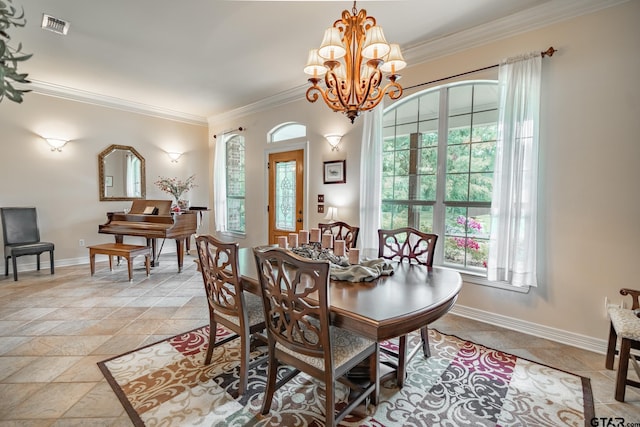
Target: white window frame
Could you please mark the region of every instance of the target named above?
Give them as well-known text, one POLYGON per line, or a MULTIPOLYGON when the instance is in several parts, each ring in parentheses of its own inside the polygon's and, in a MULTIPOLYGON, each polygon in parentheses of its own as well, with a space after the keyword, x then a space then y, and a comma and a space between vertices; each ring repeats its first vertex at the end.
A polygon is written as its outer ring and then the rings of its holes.
MULTIPOLYGON (((443 243, 437 245, 434 259, 434 263, 461 273, 465 282, 489 286, 521 292, 528 292, 528 287, 518 287, 502 282, 491 282, 486 279, 486 272, 476 271, 472 268, 461 268, 454 265, 444 263, 445 218, 446 214, 446 208, 455 206, 490 208, 490 203, 469 201, 457 202, 445 202, 447 166, 448 128, 449 113, 447 92, 451 87, 485 84, 495 84, 497 89, 498 80, 469 80, 443 85, 417 93, 405 99, 403 103, 415 98, 423 96, 428 92, 439 91, 438 130, 437 157, 436 188, 436 197, 434 202, 417 203, 433 207, 433 232, 439 235, 443 243)), ((384 114, 396 109, 402 105, 396 103, 385 109, 384 114)))

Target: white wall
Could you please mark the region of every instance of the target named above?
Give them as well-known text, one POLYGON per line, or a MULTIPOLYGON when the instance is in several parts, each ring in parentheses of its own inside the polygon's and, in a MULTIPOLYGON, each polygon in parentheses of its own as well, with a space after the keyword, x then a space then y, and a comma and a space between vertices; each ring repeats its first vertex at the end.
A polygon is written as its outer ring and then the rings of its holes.
MULTIPOLYGON (((640 1, 627 3, 426 63, 414 65, 405 72, 401 83, 406 87, 498 63, 505 57, 553 46, 559 50, 554 56, 543 60, 543 80, 540 167, 540 250, 539 287, 525 294, 465 283, 456 306, 466 312, 519 326, 551 336, 555 331, 590 343, 603 344, 608 330, 604 309, 605 296, 617 303, 622 299, 618 292, 621 287, 638 287, 634 279, 635 263, 640 257, 640 201, 638 195, 640 148, 640 86, 637 81, 640 71, 639 39, 640 1)), ((238 126, 247 127, 247 200, 255 209, 247 210, 247 238, 239 240, 243 247, 266 243, 267 234, 265 149, 267 132, 274 126, 285 121, 298 121, 309 128, 309 197, 312 202, 306 220, 307 224, 316 224, 322 216, 314 213, 316 194, 325 194, 326 205, 339 205, 341 219, 358 225, 358 187, 362 117, 352 126, 343 115, 333 113, 322 103, 311 104, 303 99, 283 106, 215 125, 210 134, 238 126), (347 185, 322 185, 322 161, 347 158, 347 185), (328 133, 345 133, 340 152, 332 152, 321 136, 328 133)), ((497 77, 494 70, 469 77, 474 78, 497 77)))
MULTIPOLYGON (((193 205, 209 206, 207 127, 182 123, 28 92, 22 104, 17 104, 4 100, 0 105, 0 180, 2 187, 0 194, 0 206, 36 206, 38 213, 42 240, 55 242, 56 266, 88 261, 88 249, 79 246, 79 240, 84 239, 86 245, 114 241, 111 235, 98 234, 98 225, 106 222, 106 212, 120 210, 131 205, 128 201, 99 202, 98 181, 98 154, 112 144, 133 146, 146 160, 146 194, 148 199, 171 199, 169 195, 160 191, 154 184, 159 175, 184 179, 195 173, 198 187, 187 194, 193 205), (43 137, 62 137, 70 140, 61 152, 52 152, 43 137), (185 153, 177 163, 172 163, 164 151, 181 151, 185 153)), ((35 257, 19 257, 19 270, 35 268, 35 257)), ((171 242, 165 245, 164 252, 175 251, 175 244, 171 242)), ((48 268, 48 256, 42 256, 44 268, 48 268)), ((125 241, 136 242, 135 238, 125 238, 125 241)))

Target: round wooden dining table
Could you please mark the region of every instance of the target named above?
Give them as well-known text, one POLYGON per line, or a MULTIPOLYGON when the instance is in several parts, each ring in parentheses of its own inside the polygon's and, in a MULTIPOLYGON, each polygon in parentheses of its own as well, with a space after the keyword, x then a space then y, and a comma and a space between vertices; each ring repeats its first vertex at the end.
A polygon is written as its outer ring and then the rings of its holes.
MULTIPOLYGON (((369 282, 330 281, 330 309, 332 317, 332 324, 358 333, 379 342, 400 336, 421 328, 436 320, 448 312, 454 304, 461 289, 462 281, 460 274, 456 271, 440 267, 429 267, 404 263, 394 263, 393 274, 379 277, 369 282)), ((239 271, 244 290, 260 296, 260 287, 252 248, 240 248, 239 253, 239 271)))

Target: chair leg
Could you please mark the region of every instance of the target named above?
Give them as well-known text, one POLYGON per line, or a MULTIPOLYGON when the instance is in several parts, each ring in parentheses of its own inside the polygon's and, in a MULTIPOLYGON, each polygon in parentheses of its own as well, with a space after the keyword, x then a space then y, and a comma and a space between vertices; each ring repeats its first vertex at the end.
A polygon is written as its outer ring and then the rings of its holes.
POLYGON ((248 382, 247 374, 250 354, 250 344, 251 336, 248 330, 240 336, 241 344, 240 364, 239 381, 239 386, 238 395, 242 396, 247 388, 248 382))
POLYGON ((37 270, 39 271, 41 267, 40 260, 40 255, 42 254, 38 254, 36 255, 37 259, 37 270))
POLYGON ((612 370, 614 366, 615 353, 615 349, 617 340, 617 334, 613 326, 610 322, 610 329, 608 343, 605 365, 606 369, 612 370))
POLYGON ((335 406, 335 382, 330 374, 325 374, 325 427, 333 427, 336 425, 335 406))
POLYGON ((210 329, 208 346, 206 355, 205 360, 205 364, 207 365, 211 363, 212 355, 216 340, 217 323, 216 323, 211 316, 210 323, 210 329))
POLYGON ((52 249, 50 252, 50 266, 51 274, 54 274, 54 253, 52 249))
POLYGON ((278 368, 278 362, 275 356, 275 341, 273 345, 269 344, 269 357, 268 364, 267 381, 265 389, 264 398, 261 410, 261 414, 265 415, 270 412, 271 405, 276 386, 276 376, 278 368))
POLYGON ((380 386, 380 372, 379 368, 380 364, 379 355, 379 344, 376 344, 377 348, 375 353, 370 356, 369 361, 369 367, 370 381, 375 383, 375 388, 370 397, 372 405, 377 405, 379 400, 380 386))
POLYGON ((12 257, 12 262, 14 278, 14 281, 17 281, 18 279, 17 266, 17 257, 13 256, 12 257))
POLYGON ((621 346, 619 356, 619 361, 617 374, 616 379, 615 400, 622 402, 624 402, 625 393, 626 385, 626 381, 629 359, 630 355, 631 341, 628 339, 623 338, 621 341, 621 346))
POLYGON ((9 258, 11 257, 5 257, 5 276, 8 276, 9 258))
POLYGON ((421 338, 423 353, 425 358, 429 358, 431 356, 429 344, 428 329, 426 326, 422 328, 421 327, 420 333, 421 331, 421 338))

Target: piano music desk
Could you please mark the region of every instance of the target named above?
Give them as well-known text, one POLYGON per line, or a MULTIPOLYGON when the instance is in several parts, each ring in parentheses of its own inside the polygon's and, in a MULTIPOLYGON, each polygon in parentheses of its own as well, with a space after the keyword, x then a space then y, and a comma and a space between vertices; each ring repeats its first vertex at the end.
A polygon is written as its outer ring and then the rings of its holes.
POLYGON ((127 260, 129 282, 132 281, 132 274, 133 270, 132 266, 133 258, 139 255, 144 255, 145 259, 146 275, 150 275, 150 246, 133 245, 121 243, 107 243, 98 245, 88 246, 90 253, 90 260, 91 276, 95 275, 95 258, 96 254, 101 254, 109 256, 109 267, 111 272, 113 269, 112 256, 123 257, 127 260))

